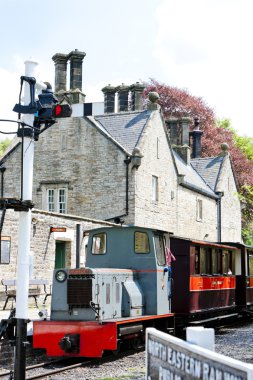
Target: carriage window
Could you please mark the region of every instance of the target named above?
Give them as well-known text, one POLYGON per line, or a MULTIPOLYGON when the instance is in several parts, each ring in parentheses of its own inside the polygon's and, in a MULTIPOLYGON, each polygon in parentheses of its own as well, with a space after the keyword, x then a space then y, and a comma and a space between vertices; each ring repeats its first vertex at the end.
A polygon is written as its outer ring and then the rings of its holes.
POLYGON ((135 253, 148 253, 150 252, 149 243, 149 239, 147 233, 141 232, 135 232, 135 240, 134 244, 135 249, 135 253))
POLYGON ((157 261, 158 265, 165 265, 166 263, 165 254, 165 250, 164 237, 161 235, 155 235, 155 245, 157 261))
POLYGON ((200 253, 200 274, 211 274, 211 257, 212 249, 210 248, 201 248, 200 253))
POLYGON ((195 249, 195 253, 194 257, 195 255, 194 266, 194 273, 196 274, 200 274, 200 247, 196 246, 195 249))
POLYGON ((252 252, 248 251, 247 253, 248 259, 248 275, 251 276, 253 275, 253 250, 252 252))
POLYGON ((212 251, 212 273, 215 274, 222 274, 222 263, 221 259, 222 255, 222 250, 220 249, 216 249, 212 251))
POLYGON ((228 251, 225 251, 225 249, 222 253, 222 264, 223 274, 227 274, 229 270, 229 258, 228 251))
POLYGON ((101 233, 93 236, 92 245, 92 254, 105 254, 106 252, 106 235, 105 233, 101 233))

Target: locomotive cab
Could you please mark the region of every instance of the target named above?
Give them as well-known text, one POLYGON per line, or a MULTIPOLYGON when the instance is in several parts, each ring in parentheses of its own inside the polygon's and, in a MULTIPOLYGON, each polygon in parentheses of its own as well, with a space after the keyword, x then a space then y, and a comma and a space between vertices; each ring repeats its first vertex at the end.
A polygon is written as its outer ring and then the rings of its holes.
POLYGON ((166 263, 165 248, 168 243, 165 232, 131 226, 127 227, 98 228, 89 232, 88 248, 85 268, 64 268, 55 270, 53 275, 52 298, 50 321, 34 322, 34 347, 45 347, 49 356, 69 355, 76 356, 102 356, 103 350, 116 350, 120 341, 136 338, 144 339, 146 327, 154 326, 165 331, 174 330, 174 318, 170 311, 170 303, 167 283, 169 274, 164 270, 166 263))

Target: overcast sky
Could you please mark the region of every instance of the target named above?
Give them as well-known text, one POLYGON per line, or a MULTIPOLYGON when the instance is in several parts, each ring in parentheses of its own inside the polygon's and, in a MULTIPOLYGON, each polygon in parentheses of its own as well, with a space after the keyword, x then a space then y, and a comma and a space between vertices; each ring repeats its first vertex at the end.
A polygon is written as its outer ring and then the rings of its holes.
MULTIPOLYGON (((101 88, 109 83, 116 85, 123 83, 128 84, 152 78, 167 84, 188 90, 193 95, 202 97, 209 106, 214 109, 217 118, 228 118, 239 134, 253 137, 253 121, 251 113, 253 98, 253 50, 252 46, 253 26, 252 18, 253 0, 93 0, 45 0, 38 2, 31 0, 0 0, 1 21, 0 26, 0 118, 16 119, 17 115, 11 110, 18 101, 20 78, 24 73, 24 60, 32 58, 38 62, 37 79, 51 82, 54 87, 54 64, 51 58, 56 53, 68 54, 72 50, 77 49, 86 53, 83 64, 83 91, 86 95, 86 101, 102 101, 101 88)), ((0 122, 0 131, 13 130, 13 125, 0 122)), ((0 134, 0 139, 6 137, 0 134)))

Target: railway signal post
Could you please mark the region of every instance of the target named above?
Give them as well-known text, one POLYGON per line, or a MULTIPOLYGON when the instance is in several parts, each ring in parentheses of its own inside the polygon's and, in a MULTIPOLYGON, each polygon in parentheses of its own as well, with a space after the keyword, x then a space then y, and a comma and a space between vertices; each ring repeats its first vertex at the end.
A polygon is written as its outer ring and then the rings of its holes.
POLYGON ((18 129, 17 136, 21 138, 22 142, 21 171, 21 193, 20 200, 14 199, 10 199, 6 200, 7 208, 12 208, 19 212, 18 250, 16 284, 16 331, 14 374, 14 380, 25 380, 26 354, 27 338, 28 308, 29 274, 30 240, 31 224, 31 210, 34 206, 32 202, 33 172, 34 148, 34 141, 37 141, 40 133, 56 122, 51 116, 53 105, 57 103, 57 99, 54 97, 50 83, 36 83, 35 74, 37 63, 31 60, 25 62, 25 76, 21 76, 21 95, 23 83, 25 83, 23 105, 20 98, 13 110, 19 114, 24 114, 18 129), (35 100, 35 86, 43 92, 38 101, 35 100))
MULTIPOLYGON (((28 308, 29 276, 29 264, 30 242, 31 219, 32 197, 33 168, 34 148, 34 132, 32 127, 34 119, 34 110, 31 109, 31 113, 24 114, 23 121, 26 126, 18 130, 18 134, 22 139, 22 159, 21 192, 21 202, 27 204, 27 208, 19 212, 18 250, 17 264, 16 307, 16 338, 15 353, 14 380, 21 380, 25 379, 26 356, 27 336, 28 308)), ((25 76, 29 78, 34 78, 35 69, 38 63, 32 61, 25 61, 25 76)), ((24 107, 31 105, 32 101, 29 83, 26 82, 24 92, 24 107)))

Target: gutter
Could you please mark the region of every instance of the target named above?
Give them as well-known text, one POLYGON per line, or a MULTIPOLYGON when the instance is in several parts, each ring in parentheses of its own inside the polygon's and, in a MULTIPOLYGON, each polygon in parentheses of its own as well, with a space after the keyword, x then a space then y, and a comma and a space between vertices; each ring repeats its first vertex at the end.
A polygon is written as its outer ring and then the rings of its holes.
POLYGON ((217 200, 219 196, 214 194, 215 195, 213 195, 202 189, 196 186, 186 182, 180 182, 182 183, 178 183, 182 186, 188 189, 193 190, 198 193, 208 197, 212 199, 213 199, 217 200))

